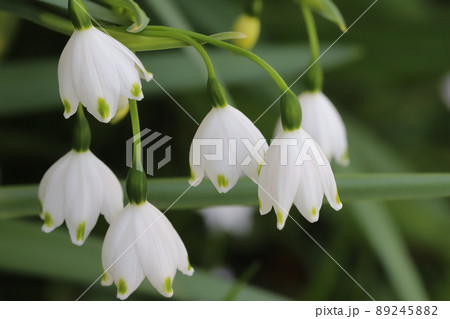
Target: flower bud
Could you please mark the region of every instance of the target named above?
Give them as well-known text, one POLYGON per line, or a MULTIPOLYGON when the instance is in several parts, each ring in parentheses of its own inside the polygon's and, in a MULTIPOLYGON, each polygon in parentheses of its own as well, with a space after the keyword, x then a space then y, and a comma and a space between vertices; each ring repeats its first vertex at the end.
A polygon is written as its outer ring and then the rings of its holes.
POLYGON ((245 33, 247 36, 246 38, 234 39, 233 43, 238 46, 245 49, 251 50, 259 39, 260 29, 260 21, 259 17, 252 16, 247 14, 241 14, 237 19, 234 24, 232 29, 233 31, 245 33))

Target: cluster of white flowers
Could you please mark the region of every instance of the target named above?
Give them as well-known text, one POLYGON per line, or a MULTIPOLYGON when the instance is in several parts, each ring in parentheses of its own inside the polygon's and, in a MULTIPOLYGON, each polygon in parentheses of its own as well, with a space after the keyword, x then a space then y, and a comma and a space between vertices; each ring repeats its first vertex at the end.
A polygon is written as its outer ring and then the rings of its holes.
MULTIPOLYGON (((115 281, 118 298, 125 299, 135 290, 146 276, 154 287, 164 296, 169 297, 173 295, 172 284, 177 269, 190 276, 193 272, 184 244, 168 219, 156 208, 146 201, 140 204, 130 203, 124 209, 123 202, 123 191, 119 181, 112 171, 90 151, 88 145, 86 149, 73 149, 51 166, 42 178, 39 188, 39 197, 42 206, 43 232, 50 232, 65 221, 73 244, 82 245, 96 224, 101 212, 110 226, 106 234, 102 250, 102 260, 104 271, 102 284, 108 285, 115 281)), ((108 122, 120 111, 128 107, 128 99, 142 100, 143 96, 140 77, 148 81, 152 78, 135 54, 115 39, 91 26, 83 29, 75 30, 68 42, 61 55, 58 67, 59 91, 64 107, 64 116, 67 118, 75 114, 78 108, 83 106, 99 121, 108 122)))
POLYGON ((197 186, 206 174, 220 193, 228 192, 236 183, 239 177, 244 174, 258 184, 258 195, 261 215, 267 214, 273 207, 276 213, 278 230, 283 228, 292 205, 296 206, 302 215, 310 222, 317 222, 324 194, 333 209, 338 210, 342 208, 334 176, 328 158, 334 157, 342 164, 348 164, 346 134, 343 122, 333 105, 322 93, 305 93, 299 96, 304 116, 304 127, 311 128, 319 142, 318 143, 302 128, 284 132, 280 121, 277 130, 277 134, 268 148, 265 138, 252 122, 241 112, 231 106, 214 107, 203 120, 195 135, 190 149, 191 185, 197 186))
MULTIPOLYGON (((138 187, 138 196, 127 188, 130 203, 124 207, 122 186, 113 172, 90 151, 90 129, 83 112, 83 106, 99 121, 108 122, 130 105, 143 98, 140 77, 148 81, 152 78, 134 53, 110 36, 94 28, 85 16, 74 22, 76 29, 62 52, 58 67, 59 89, 66 119, 78 111, 79 125, 75 127, 74 148, 60 159, 44 174, 39 189, 39 196, 42 206, 43 232, 50 232, 65 221, 73 244, 82 245, 93 229, 101 212, 110 225, 105 237, 102 250, 103 285, 117 284, 117 298, 125 299, 138 287, 145 277, 164 296, 169 297, 173 295, 172 285, 177 269, 188 276, 193 274, 186 249, 180 237, 164 214, 146 200, 146 187, 138 187)), ((342 119, 330 101, 320 92, 306 92, 298 97, 303 107, 303 125, 300 129, 300 103, 290 90, 290 109, 282 107, 284 125, 269 146, 258 128, 240 111, 229 105, 217 80, 210 77, 210 90, 216 104, 199 126, 192 143, 189 157, 191 172, 190 184, 197 187, 206 174, 219 193, 225 193, 234 187, 241 176, 245 175, 258 184, 258 194, 260 214, 268 214, 274 207, 278 229, 283 229, 293 203, 309 222, 317 222, 324 195, 333 209, 338 210, 342 207, 333 173, 328 158, 335 158, 340 164, 348 164, 346 132, 342 119), (289 120, 295 117, 297 111, 299 116, 295 121, 289 120)), ((241 234, 245 233, 249 226, 238 231, 227 219, 209 219, 209 224, 241 234)), ((240 222, 250 225, 251 215, 247 214, 240 222)), ((146 185, 145 174, 136 179, 146 185)), ((130 171, 128 182, 133 174, 134 166, 130 171)))

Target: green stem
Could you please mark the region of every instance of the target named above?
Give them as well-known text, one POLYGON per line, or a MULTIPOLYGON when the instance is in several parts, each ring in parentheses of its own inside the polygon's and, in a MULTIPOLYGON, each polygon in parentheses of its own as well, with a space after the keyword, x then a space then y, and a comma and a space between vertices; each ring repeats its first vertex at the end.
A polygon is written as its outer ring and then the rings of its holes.
POLYGON ((305 22, 306 27, 309 41, 310 45, 311 57, 311 65, 306 75, 306 82, 307 90, 312 91, 318 91, 322 90, 323 82, 323 72, 319 62, 320 48, 317 31, 314 19, 313 14, 309 6, 301 0, 298 1, 301 8, 305 22))
POLYGON ((209 56, 206 51, 197 41, 186 35, 171 31, 152 31, 152 35, 158 37, 169 37, 178 39, 183 41, 190 45, 196 49, 203 59, 205 63, 209 77, 215 77, 215 73, 212 62, 209 56))
POLYGON ((130 115, 131 119, 133 136, 134 140, 133 147, 133 167, 138 170, 143 170, 142 161, 141 162, 142 156, 141 139, 140 134, 141 134, 137 104, 136 100, 132 99, 129 99, 130 111, 130 115))
POLYGON ((158 31, 171 31, 177 33, 181 33, 198 40, 204 42, 208 43, 221 48, 225 49, 234 53, 245 57, 251 60, 257 64, 261 67, 271 76, 278 86, 283 92, 289 90, 289 87, 275 69, 274 69, 265 61, 255 54, 247 50, 220 40, 215 39, 205 35, 190 31, 167 27, 161 26, 148 26, 143 33, 145 34, 148 29, 148 35, 153 35, 153 32, 158 31))
POLYGON ((76 119, 73 131, 73 143, 72 148, 77 152, 82 153, 88 151, 90 147, 91 139, 91 133, 89 125, 84 113, 84 108, 80 103, 78 107, 77 112, 76 119))
POLYGON ((136 100, 129 99, 131 123, 132 123, 133 139, 133 162, 132 166, 129 170, 126 183, 126 189, 128 197, 131 203, 139 205, 145 202, 147 197, 147 181, 146 176, 143 169, 142 160, 142 150, 141 143, 139 118, 136 100))
POLYGON ((170 31, 152 31, 153 36, 169 37, 181 40, 195 48, 204 60, 207 69, 208 75, 208 90, 211 95, 214 107, 224 107, 229 104, 226 98, 225 91, 223 87, 220 83, 215 76, 214 68, 211 60, 205 49, 195 40, 189 36, 182 34, 178 32, 170 31))

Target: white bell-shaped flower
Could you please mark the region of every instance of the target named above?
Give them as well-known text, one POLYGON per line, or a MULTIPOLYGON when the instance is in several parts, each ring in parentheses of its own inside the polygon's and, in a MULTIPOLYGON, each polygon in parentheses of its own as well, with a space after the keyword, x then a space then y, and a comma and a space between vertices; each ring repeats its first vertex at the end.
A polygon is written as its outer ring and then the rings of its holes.
POLYGON ((90 151, 78 152, 71 150, 50 167, 43 177, 39 186, 39 198, 42 208, 41 218, 45 221, 41 229, 47 233, 59 226, 65 221, 73 244, 82 245, 95 225, 101 212, 109 223, 118 215, 123 207, 123 193, 121 185, 112 171, 90 151))
POLYGON ((95 118, 102 122, 109 122, 114 116, 118 108, 120 98, 140 100, 144 97, 141 88, 140 76, 147 81, 151 80, 152 75, 146 71, 140 60, 126 47, 115 39, 93 27, 87 29, 75 30, 65 47, 61 55, 58 66, 58 76, 60 96, 64 106, 64 114, 65 118, 72 116, 76 111, 80 101, 95 118))
POLYGON ((253 216, 255 212, 254 207, 246 206, 231 205, 229 206, 216 206, 203 208, 198 212, 203 216, 207 229, 213 232, 226 232, 235 236, 244 236, 250 232, 253 225, 253 216))
MULTIPOLYGON (((302 109, 302 128, 308 132, 317 142, 327 157, 330 161, 334 158, 338 164, 345 166, 349 165, 348 145, 345 125, 340 115, 335 107, 332 103, 321 91, 311 92, 307 91, 299 95, 299 99, 302 109)), ((278 121, 275 131, 275 136, 279 134, 282 130, 281 121, 278 121)))
POLYGON ((189 276, 193 274, 194 270, 190 265, 186 249, 180 237, 168 219, 155 207, 147 202, 140 204, 128 204, 110 226, 105 237, 102 250, 102 263, 105 270, 102 280, 102 285, 110 285, 115 282, 117 289, 117 298, 125 299, 136 290, 146 276, 150 282, 165 298, 173 295, 172 285, 177 269, 189 276))
POLYGON ((205 172, 216 188, 221 193, 225 193, 235 185, 242 173, 253 179, 257 179, 259 171, 263 162, 263 156, 268 147, 265 139, 258 129, 242 112, 231 106, 229 105, 223 107, 214 107, 202 121, 194 137, 190 150, 190 157, 191 177, 189 181, 191 185, 195 186, 199 185, 204 176, 205 172))
POLYGON ((296 206, 300 212, 308 221, 313 222, 318 220, 324 194, 332 207, 336 210, 342 209, 334 176, 328 160, 318 145, 305 130, 300 129, 292 131, 280 133, 272 142, 264 158, 267 165, 262 166, 258 182, 259 186, 258 193, 261 214, 268 214, 274 206, 277 219, 277 228, 281 230, 284 226, 292 204, 296 206))

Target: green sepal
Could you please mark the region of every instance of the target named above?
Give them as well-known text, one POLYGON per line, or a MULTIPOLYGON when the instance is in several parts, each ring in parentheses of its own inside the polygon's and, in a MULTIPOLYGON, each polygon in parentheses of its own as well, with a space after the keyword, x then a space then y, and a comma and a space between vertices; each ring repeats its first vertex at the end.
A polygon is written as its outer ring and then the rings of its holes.
POLYGON ((314 92, 321 91, 323 86, 323 72, 321 67, 319 63, 317 62, 310 67, 305 76, 305 87, 307 91, 314 92))
POLYGON ((212 99, 213 105, 215 107, 224 107, 228 105, 228 102, 225 95, 225 91, 223 87, 218 80, 214 77, 209 77, 208 79, 207 88, 208 92, 209 92, 212 99))
POLYGON ((282 124, 284 131, 291 131, 299 129, 301 125, 302 117, 302 112, 301 108, 300 103, 296 94, 292 90, 288 90, 280 99, 281 107, 281 118, 282 124))
POLYGON ((89 124, 85 116, 83 107, 80 102, 78 107, 76 119, 73 131, 73 143, 72 147, 75 151, 80 153, 88 151, 90 147, 91 141, 91 132, 89 124))
POLYGON ((296 0, 302 2, 306 4, 313 10, 325 18, 337 24, 342 32, 346 31, 346 24, 344 19, 340 11, 337 7, 332 0, 296 0))
POLYGON ((145 173, 141 170, 136 169, 133 165, 129 170, 126 181, 126 187, 127 195, 129 199, 130 203, 139 205, 145 202, 147 198, 147 178, 145 173))
POLYGON ((249 0, 246 7, 245 12, 246 13, 251 16, 259 18, 261 15, 263 7, 263 3, 262 0, 249 0))
POLYGON ((126 29, 128 32, 135 33, 142 31, 148 24, 150 20, 143 10, 139 6, 135 1, 131 0, 102 0, 103 3, 110 5, 113 10, 128 17, 134 23, 126 29))
POLYGON ((84 30, 88 29, 92 27, 91 19, 86 7, 83 1, 81 0, 69 0, 68 7, 70 18, 76 30, 84 30))

